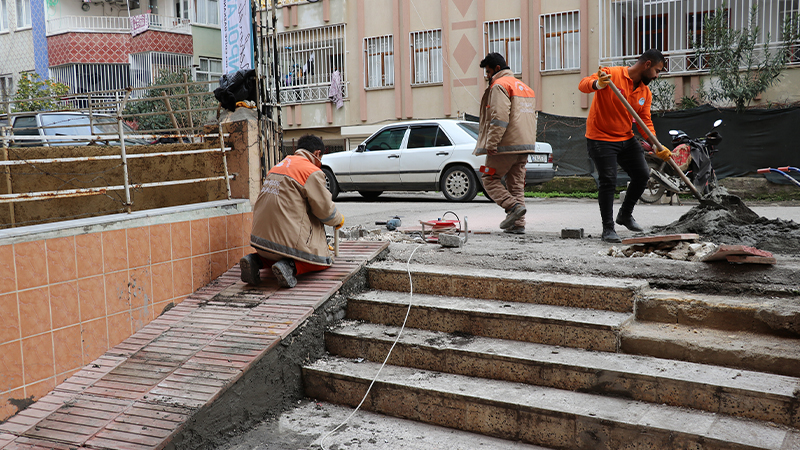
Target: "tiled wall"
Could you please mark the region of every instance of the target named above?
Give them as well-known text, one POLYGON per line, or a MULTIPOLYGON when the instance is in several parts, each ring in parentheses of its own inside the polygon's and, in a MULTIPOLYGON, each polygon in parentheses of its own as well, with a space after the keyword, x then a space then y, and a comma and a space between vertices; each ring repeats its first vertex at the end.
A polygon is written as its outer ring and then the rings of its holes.
POLYGON ((253 212, 228 212, 218 216, 103 231, 97 231, 3 245, 0 239, 0 404, 0 422, 16 413, 19 406, 41 397, 84 365, 92 361, 158 316, 168 304, 179 302, 232 267, 248 249, 253 212))

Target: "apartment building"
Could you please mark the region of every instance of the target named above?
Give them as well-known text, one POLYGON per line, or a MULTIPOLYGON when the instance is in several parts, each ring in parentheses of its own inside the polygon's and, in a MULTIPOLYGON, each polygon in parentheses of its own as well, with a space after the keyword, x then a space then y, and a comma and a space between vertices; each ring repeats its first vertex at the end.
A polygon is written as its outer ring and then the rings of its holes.
MULTIPOLYGON (((722 0, 341 0, 301 1, 285 0, 278 3, 281 95, 285 136, 288 141, 310 130, 327 138, 345 137, 352 148, 370 133, 389 122, 410 119, 457 117, 462 113, 478 115, 479 102, 486 85, 479 62, 490 50, 504 54, 516 76, 535 89, 538 109, 548 113, 567 116, 587 116, 591 96, 578 92, 578 80, 596 71, 599 65, 631 64, 646 48, 657 47, 668 57, 666 80, 674 84, 676 100, 695 93, 707 71, 694 53, 693 42, 702 35, 703 19, 723 4, 722 0), (340 108, 327 99, 331 81, 339 85, 343 101, 340 108)), ((762 40, 773 47, 782 40, 782 18, 798 10, 798 0, 727 0, 727 14, 732 27, 747 26, 751 6, 758 5, 762 40)), ((761 96, 761 102, 800 101, 800 54, 796 53, 781 83, 761 96)))

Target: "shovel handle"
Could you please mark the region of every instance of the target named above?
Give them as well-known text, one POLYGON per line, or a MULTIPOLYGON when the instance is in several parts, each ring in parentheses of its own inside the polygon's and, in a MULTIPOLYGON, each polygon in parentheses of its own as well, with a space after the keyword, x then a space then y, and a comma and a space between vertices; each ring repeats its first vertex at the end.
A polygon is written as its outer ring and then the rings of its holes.
MULTIPOLYGON (((651 142, 657 145, 660 150, 663 147, 655 136, 646 125, 612 81, 609 80, 609 86, 628 111, 636 121, 640 128, 644 130, 651 142)), ((698 200, 702 200, 702 196, 694 185, 683 172, 672 158, 668 158, 667 162, 675 171, 689 188, 692 193, 698 200)))
POLYGON ((335 228, 334 229, 334 256, 337 257, 339 256, 339 230, 335 228))

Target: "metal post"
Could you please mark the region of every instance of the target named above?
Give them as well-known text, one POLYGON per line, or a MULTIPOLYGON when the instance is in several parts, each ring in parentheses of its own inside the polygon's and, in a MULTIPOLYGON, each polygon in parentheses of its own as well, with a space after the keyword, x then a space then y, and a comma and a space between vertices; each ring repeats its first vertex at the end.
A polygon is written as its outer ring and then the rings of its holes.
MULTIPOLYGON (((9 161, 8 150, 8 146, 7 127, 2 127, 2 138, 3 142, 2 146, 3 152, 3 161, 9 161)), ((6 177, 6 186, 7 194, 12 194, 11 166, 7 166, 6 177)), ((15 225, 15 216, 14 203, 10 201, 9 206, 9 210, 11 226, 14 227, 15 225)))
POLYGON ((129 179, 124 131, 122 113, 131 91, 128 87, 124 100, 119 104, 119 95, 115 93, 115 98, 117 101, 117 117, 121 154, 121 161, 123 168, 123 179, 125 198, 125 204, 128 213, 131 213, 131 203, 129 179))
POLYGON ((189 134, 194 134, 194 128, 192 115, 191 111, 190 94, 190 90, 188 84, 188 76, 184 71, 183 78, 185 86, 186 98, 186 106, 188 119, 188 123, 191 130, 189 134))
POLYGON ((227 156, 225 150, 225 145, 223 133, 222 125, 218 120, 218 131, 219 135, 220 147, 222 152, 224 172, 226 186, 227 196, 228 199, 231 199, 231 193, 229 173, 228 174, 227 156))

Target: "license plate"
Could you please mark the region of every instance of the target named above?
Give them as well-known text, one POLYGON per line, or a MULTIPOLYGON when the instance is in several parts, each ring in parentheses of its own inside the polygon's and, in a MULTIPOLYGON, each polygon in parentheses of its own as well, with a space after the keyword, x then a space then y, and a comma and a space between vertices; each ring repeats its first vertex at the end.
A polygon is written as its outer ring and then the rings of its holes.
POLYGON ((529 156, 529 162, 534 163, 547 163, 548 158, 548 154, 532 154, 530 155, 529 156))

